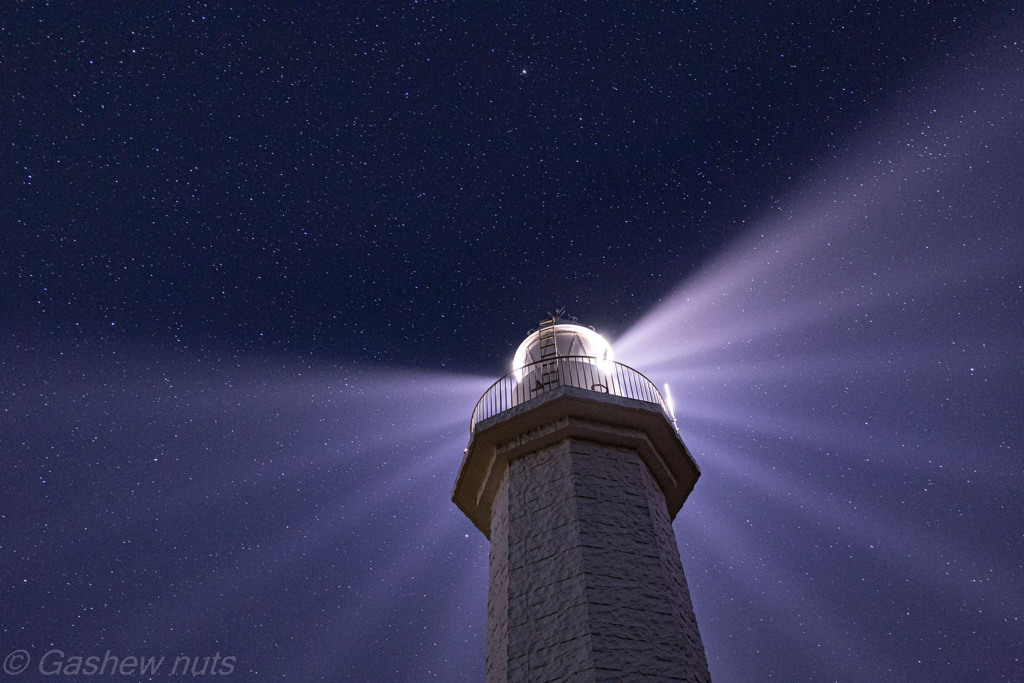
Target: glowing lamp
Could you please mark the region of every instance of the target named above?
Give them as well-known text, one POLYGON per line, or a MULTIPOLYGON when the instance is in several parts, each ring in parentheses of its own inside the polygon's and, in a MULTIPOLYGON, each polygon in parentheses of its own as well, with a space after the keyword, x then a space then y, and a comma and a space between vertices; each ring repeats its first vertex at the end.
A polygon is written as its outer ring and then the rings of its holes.
MULTIPOLYGON (((553 327, 553 348, 550 342, 542 344, 551 334, 542 336, 543 328, 532 332, 519 346, 513 358, 512 369, 517 381, 521 381, 527 365, 540 362, 553 355, 559 357, 586 357, 594 359, 607 366, 613 359, 611 345, 593 329, 576 324, 558 321, 553 327)), ((609 371, 605 366, 604 371, 609 371)))

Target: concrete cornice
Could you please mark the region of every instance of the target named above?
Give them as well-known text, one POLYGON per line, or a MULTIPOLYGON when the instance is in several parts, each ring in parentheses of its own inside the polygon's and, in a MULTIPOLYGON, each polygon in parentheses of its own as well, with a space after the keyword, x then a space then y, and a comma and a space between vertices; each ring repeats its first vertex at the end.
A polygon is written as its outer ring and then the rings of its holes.
POLYGON ((466 450, 451 499, 489 539, 492 503, 510 461, 568 439, 578 439, 635 450, 647 466, 665 496, 670 517, 674 519, 699 477, 700 471, 675 429, 657 404, 564 386, 516 406, 478 424, 466 450))

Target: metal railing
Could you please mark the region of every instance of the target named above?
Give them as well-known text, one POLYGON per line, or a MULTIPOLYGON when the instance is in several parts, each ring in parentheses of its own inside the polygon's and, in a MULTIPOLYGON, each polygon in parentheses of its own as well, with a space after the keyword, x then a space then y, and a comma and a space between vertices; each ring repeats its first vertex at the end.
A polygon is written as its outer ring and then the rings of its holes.
POLYGON ((497 380, 482 396, 474 409, 471 420, 471 433, 475 432, 477 424, 547 392, 563 386, 577 387, 591 391, 658 404, 671 421, 672 417, 660 392, 650 380, 637 371, 623 364, 587 356, 560 356, 528 364, 497 380))

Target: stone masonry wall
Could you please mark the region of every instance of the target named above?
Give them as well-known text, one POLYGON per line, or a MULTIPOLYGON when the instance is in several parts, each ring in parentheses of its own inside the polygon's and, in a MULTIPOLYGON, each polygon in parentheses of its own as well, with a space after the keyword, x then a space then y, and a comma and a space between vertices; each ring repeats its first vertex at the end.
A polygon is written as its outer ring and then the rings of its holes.
POLYGON ((674 532, 664 498, 654 478, 646 467, 641 468, 654 531, 658 544, 660 559, 675 608, 673 614, 680 639, 679 644, 687 665, 700 674, 688 679, 698 681, 710 681, 705 649, 700 635, 674 532))
POLYGON ((707 666, 665 502, 652 476, 634 451, 571 439, 511 462, 492 509, 487 681, 709 681, 707 666))
POLYGON ((489 560, 488 617, 488 631, 486 661, 486 679, 488 681, 508 681, 508 582, 509 578, 508 553, 508 491, 509 477, 505 476, 492 505, 492 512, 489 560))

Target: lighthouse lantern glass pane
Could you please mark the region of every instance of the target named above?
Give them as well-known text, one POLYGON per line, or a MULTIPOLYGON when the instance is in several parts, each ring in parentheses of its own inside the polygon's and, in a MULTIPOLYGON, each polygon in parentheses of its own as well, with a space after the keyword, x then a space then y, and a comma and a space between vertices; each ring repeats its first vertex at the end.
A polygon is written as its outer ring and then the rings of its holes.
MULTIPOLYGON (((554 328, 555 334, 555 348, 559 357, 576 356, 589 356, 603 362, 613 360, 610 344, 600 334, 589 328, 573 324, 556 324, 554 328)), ((521 380, 523 367, 531 363, 538 362, 552 355, 550 347, 542 348, 540 333, 535 330, 520 345, 514 357, 512 367, 517 381, 521 380)))

